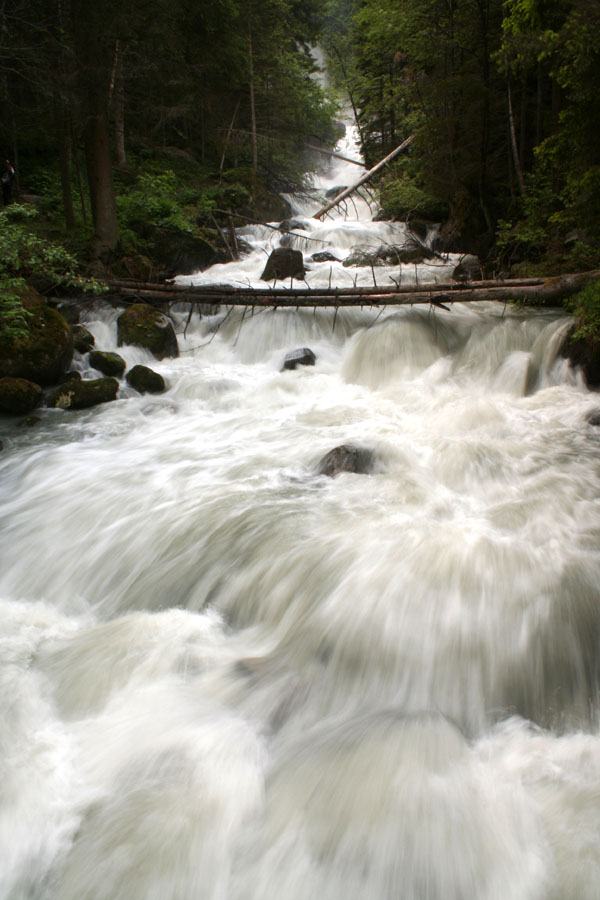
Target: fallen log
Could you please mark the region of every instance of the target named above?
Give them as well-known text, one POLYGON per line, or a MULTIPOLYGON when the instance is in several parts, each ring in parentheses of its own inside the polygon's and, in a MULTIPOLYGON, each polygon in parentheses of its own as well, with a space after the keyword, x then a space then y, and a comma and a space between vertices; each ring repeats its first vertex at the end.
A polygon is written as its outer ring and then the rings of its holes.
POLYGON ((325 149, 312 144, 307 144, 308 149, 315 151, 333 158, 335 158, 364 168, 364 164, 362 161, 350 158, 330 150, 325 149))
POLYGON ((451 283, 412 285, 321 288, 250 288, 227 285, 136 285, 120 282, 109 283, 109 293, 125 298, 133 298, 153 303, 172 303, 179 302, 216 305, 294 308, 341 307, 431 304, 438 305, 459 302, 474 302, 497 301, 504 303, 515 302, 552 305, 575 293, 587 284, 600 278, 600 269, 589 272, 552 277, 464 283, 451 283))
POLYGON ((414 135, 411 135, 382 160, 373 167, 361 177, 361 179, 345 189, 329 203, 313 215, 313 218, 319 219, 328 212, 353 193, 364 184, 368 181, 388 163, 406 149, 414 139, 414 135))

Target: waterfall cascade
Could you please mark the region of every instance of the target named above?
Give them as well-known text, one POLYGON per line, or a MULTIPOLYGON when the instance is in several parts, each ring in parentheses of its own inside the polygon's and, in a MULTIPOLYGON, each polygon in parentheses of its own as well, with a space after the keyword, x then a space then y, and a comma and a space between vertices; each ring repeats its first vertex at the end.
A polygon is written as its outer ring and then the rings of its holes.
MULTIPOLYGON (((579 377, 555 353, 569 321, 559 312, 455 304, 450 312, 422 308, 222 313, 184 326, 188 310, 176 310, 181 356, 158 363, 138 347, 119 348, 129 364, 146 363, 161 372, 170 387, 162 396, 140 396, 124 382, 116 402, 82 412, 43 410, 34 430, 7 421, 0 458, 0 519, 2 530, 0 669, 0 900, 309 900, 596 900, 600 894, 600 747, 598 690, 600 621, 600 431, 585 420, 595 402, 579 377), (367 446, 376 460, 372 475, 318 476, 316 464, 326 451, 345 442, 367 446), (316 353, 316 366, 280 371, 284 353, 306 345, 316 353)), ((407 238, 403 223, 372 222, 367 204, 356 200, 322 223, 308 218, 318 199, 295 210, 309 284, 372 283, 373 270, 343 267, 343 260, 355 246, 399 245, 407 238), (323 248, 340 261, 310 261, 323 248)), ((264 227, 239 229, 253 249, 244 258, 180 280, 254 284, 280 235, 264 227)), ((448 279, 457 258, 374 269, 377 282, 448 279)), ((116 313, 96 304, 85 321, 102 350, 116 347, 116 313)), ((315 181, 321 191, 357 177, 338 163, 315 181)), ((341 153, 356 154, 350 131, 341 153)), ((90 368, 84 356, 77 362, 85 378, 90 368)))

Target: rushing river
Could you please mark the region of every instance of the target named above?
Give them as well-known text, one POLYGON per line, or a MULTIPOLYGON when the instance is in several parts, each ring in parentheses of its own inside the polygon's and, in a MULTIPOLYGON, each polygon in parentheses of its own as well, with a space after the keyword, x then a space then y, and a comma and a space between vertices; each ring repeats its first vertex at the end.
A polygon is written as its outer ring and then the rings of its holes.
MULTIPOLYGON (((123 382, 118 401, 83 412, 43 410, 34 428, 8 418, 3 425, 0 479, 0 899, 9 900, 597 900, 600 896, 600 747, 598 691, 600 623, 600 430, 585 421, 595 399, 556 351, 569 321, 557 311, 530 311, 490 304, 454 305, 451 311, 416 308, 221 313, 186 325, 187 308, 175 312, 181 356, 158 363, 138 347, 119 348, 129 365, 143 361, 162 373, 170 387, 162 396, 138 395, 123 382), (344 442, 370 447, 377 461, 372 475, 318 476, 316 464, 327 451, 344 442), (307 345, 316 353, 316 366, 281 372, 285 352, 307 345)), ((404 225, 370 221, 369 208, 359 200, 329 219, 299 227, 311 284, 372 283, 373 271, 307 259, 322 248, 341 259, 355 246, 402 243, 404 225)), ((254 247, 251 255, 186 280, 254 284, 280 235, 264 227, 239 232, 254 247)), ((377 284, 448 279, 457 259, 375 270, 377 284)), ((116 348, 116 312, 96 304, 85 319, 100 349, 116 348)), ((345 164, 321 175, 321 188, 347 183, 356 173, 345 164)), ((91 378, 85 357, 76 365, 91 378)))

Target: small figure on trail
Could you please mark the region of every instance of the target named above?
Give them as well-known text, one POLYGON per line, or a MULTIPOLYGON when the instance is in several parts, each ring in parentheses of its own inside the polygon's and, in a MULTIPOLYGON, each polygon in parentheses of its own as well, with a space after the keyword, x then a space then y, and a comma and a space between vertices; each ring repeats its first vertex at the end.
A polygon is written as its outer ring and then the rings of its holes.
POLYGON ((2 194, 4 207, 8 205, 12 202, 12 187, 15 176, 15 170, 8 159, 4 159, 2 163, 0 179, 2 186, 2 194))

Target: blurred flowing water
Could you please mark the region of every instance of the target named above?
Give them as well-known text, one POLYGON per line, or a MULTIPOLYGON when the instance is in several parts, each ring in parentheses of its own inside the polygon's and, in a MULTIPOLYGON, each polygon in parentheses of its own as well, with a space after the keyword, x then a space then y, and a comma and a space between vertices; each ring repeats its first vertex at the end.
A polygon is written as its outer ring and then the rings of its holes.
MULTIPOLYGON (((6 900, 315 900, 597 900, 600 895, 600 736, 598 726, 600 523, 600 432, 585 421, 594 397, 556 352, 569 321, 560 312, 455 304, 450 312, 420 308, 249 312, 225 310, 186 326, 187 308, 175 311, 181 356, 158 363, 137 347, 120 348, 129 365, 143 361, 162 373, 170 386, 165 395, 139 396, 123 382, 118 401, 78 413, 44 409, 35 429, 7 420, 0 457, 1 568, 0 573, 0 897, 6 900), (318 476, 316 466, 323 453, 344 442, 373 448, 377 464, 372 475, 318 476), (315 350, 316 366, 280 372, 285 352, 306 345, 315 350)), ((306 221, 311 202, 305 200, 295 241, 307 256, 325 247, 341 260, 356 245, 402 244, 407 232, 402 223, 371 223, 368 206, 359 201, 322 223, 306 221)), ((240 229, 253 248, 249 256, 181 281, 255 283, 279 234, 264 227, 240 229)), ((378 284, 449 279, 457 258, 374 270, 378 284)), ((372 283, 372 271, 310 261, 309 284, 372 283)), ((95 305, 85 321, 102 350, 116 347, 116 311, 95 305)), ((338 164, 315 179, 320 191, 357 178, 338 164)), ((355 153, 350 132, 341 152, 355 153)), ((76 364, 91 376, 85 357, 76 364)))

